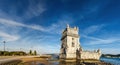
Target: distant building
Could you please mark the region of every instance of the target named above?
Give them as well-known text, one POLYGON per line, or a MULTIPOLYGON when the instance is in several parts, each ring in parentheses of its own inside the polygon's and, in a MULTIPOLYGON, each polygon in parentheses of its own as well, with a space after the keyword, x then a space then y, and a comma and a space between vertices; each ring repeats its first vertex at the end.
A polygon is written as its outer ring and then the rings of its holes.
POLYGON ((94 59, 99 60, 99 59, 101 55, 101 51, 99 49, 96 51, 83 51, 79 41, 80 37, 78 31, 79 33, 79 31, 78 27, 70 28, 68 24, 67 27, 62 33, 61 43, 62 42, 61 44, 60 55, 61 60, 62 59, 94 59))

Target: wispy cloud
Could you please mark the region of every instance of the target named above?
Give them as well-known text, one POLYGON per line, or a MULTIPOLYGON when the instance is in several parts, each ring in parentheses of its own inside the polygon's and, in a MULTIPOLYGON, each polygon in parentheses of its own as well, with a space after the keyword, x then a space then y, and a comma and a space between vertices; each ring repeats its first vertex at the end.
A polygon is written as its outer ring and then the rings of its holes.
POLYGON ((120 42, 120 39, 118 38, 107 38, 103 39, 95 37, 94 37, 83 35, 84 38, 90 39, 90 41, 85 42, 89 45, 104 44, 111 44, 116 42, 120 42))
POLYGON ((88 34, 95 33, 93 32, 99 31, 106 25, 102 24, 100 25, 94 25, 90 26, 83 30, 83 33, 87 35, 88 34))
POLYGON ((26 24, 20 23, 20 22, 7 19, 0 18, 0 22, 1 24, 14 27, 14 26, 23 27, 29 28, 35 30, 41 31, 45 32, 52 33, 51 31, 55 31, 53 32, 59 34, 64 27, 66 26, 67 22, 68 21, 63 20, 65 21, 59 21, 56 23, 54 23, 47 27, 42 27, 41 25, 33 24, 28 25, 26 24))
POLYGON ((93 40, 104 40, 99 38, 89 36, 87 35, 82 35, 82 37, 93 40))
POLYGON ((88 7, 90 6, 85 7, 87 6, 83 6, 84 10, 85 8, 84 12, 80 13, 80 17, 79 15, 81 21, 82 20, 88 18, 90 16, 92 15, 90 14, 97 14, 98 12, 99 10, 100 12, 100 5, 99 4, 95 6, 90 7, 92 6, 88 7))
POLYGON ((102 34, 100 38, 98 37, 100 36, 95 37, 94 34, 95 36, 95 32, 98 32, 102 30, 103 27, 104 29, 105 25, 101 24, 103 25, 93 25, 89 27, 88 27, 85 29, 84 30, 81 36, 82 37, 85 39, 86 39, 88 40, 84 42, 88 44, 89 45, 91 45, 104 44, 102 45, 107 44, 111 44, 116 42, 120 42, 120 41, 119 37, 114 37, 114 34, 112 37, 108 37, 109 36, 102 34), (94 35, 92 36, 88 34, 90 34, 94 35), (107 36, 106 38, 105 36, 106 36, 107 36))
POLYGON ((3 42, 4 40, 7 41, 15 41, 19 39, 20 37, 17 35, 11 35, 4 32, 0 32, 0 36, 2 39, 3 42))
MULTIPOLYGON (((4 5, 5 3, 6 4, 6 2, 4 2, 4 4, 3 3, 2 2, 3 5, 1 5, 0 6, 0 18, 13 19, 11 20, 22 21, 28 20, 32 18, 40 15, 46 11, 48 9, 45 7, 45 3, 44 2, 39 0, 40 1, 35 1, 33 0, 29 1, 29 0, 25 3, 21 2, 23 1, 18 1, 14 4, 7 6, 6 5, 4 7, 4 5)), ((9 4, 11 4, 10 2, 9 4)))
POLYGON ((120 50, 117 48, 111 47, 113 48, 104 48, 100 49, 102 50, 102 53, 107 54, 112 54, 110 53, 115 54, 119 54, 120 52, 120 50))
MULTIPOLYGON (((48 27, 47 30, 49 32, 54 33, 50 31, 53 31, 58 34, 61 34, 62 33, 62 29, 64 29, 65 28, 67 23, 68 23, 68 21, 64 20, 60 20, 56 23, 50 24, 52 25, 48 27)), ((71 22, 69 22, 69 23, 70 23, 71 22)))
POLYGON ((5 19, 0 18, 0 23, 4 25, 13 26, 17 26, 29 28, 36 30, 42 31, 46 31, 45 30, 42 26, 33 24, 32 25, 28 25, 21 23, 11 20, 5 19))
POLYGON ((37 16, 38 16, 47 10, 44 3, 42 2, 31 1, 27 2, 29 3, 28 7, 24 13, 24 16, 23 17, 27 18, 31 18, 37 16))
POLYGON ((54 23, 47 27, 48 31, 52 33, 54 33, 50 31, 53 31, 58 34, 61 34, 63 29, 64 29, 66 28, 66 24, 70 24, 69 25, 73 24, 74 20, 72 17, 73 16, 67 15, 63 15, 55 22, 57 23, 54 23))
POLYGON ((41 54, 46 54, 55 53, 59 53, 60 51, 59 52, 60 48, 60 45, 47 45, 49 44, 42 46, 43 45, 39 45, 32 48, 35 49, 41 54), (46 50, 46 48, 47 48, 47 49, 46 50))
MULTIPOLYGON (((60 42, 59 43, 59 38, 58 36, 48 35, 41 35, 43 36, 39 35, 39 37, 37 33, 37 35, 35 34, 33 34, 29 36, 28 34, 31 34, 31 31, 26 31, 26 33, 20 31, 17 33, 15 34, 17 35, 13 34, 9 34, 7 33, 8 31, 2 33, 2 32, 1 30, 0 36, 3 40, 10 41, 14 41, 14 42, 15 43, 17 43, 17 44, 13 46, 12 44, 12 48, 13 47, 17 45, 19 45, 19 48, 17 49, 18 48, 14 49, 17 50, 20 48, 22 48, 23 45, 25 45, 28 47, 24 48, 24 50, 29 51, 29 50, 31 46, 35 46, 35 49, 36 49, 41 53, 48 53, 48 52, 41 51, 40 49, 48 51, 50 51, 49 53, 52 52, 52 53, 57 52, 59 52, 59 47, 58 47, 55 45, 53 43, 59 44, 60 42), (49 42, 45 40, 49 40, 47 39, 51 40, 50 42, 49 42), (56 48, 57 48, 54 52, 52 51, 56 48), (50 44, 52 43, 52 45, 50 47, 49 44, 50 44), (36 46, 39 46, 38 49, 36 46), (49 48, 49 50, 47 49, 45 48, 49 48), (16 42, 15 41, 17 41, 15 40, 19 40, 16 42), (21 34, 25 33, 24 34, 24 35, 21 34), (55 39, 57 40, 52 40, 54 39, 55 39), (45 43, 47 45, 44 45, 45 43), (33 37, 34 35, 34 39, 33 37), (17 36, 18 35, 20 36, 17 36), (37 45, 38 44, 40 45, 37 45), (44 49, 43 47, 44 46, 44 49)), ((44 27, 41 26, 36 24, 32 24, 28 25, 23 23, 20 23, 20 22, 7 19, 0 18, 0 24, 5 26, 6 27, 8 28, 4 28, 7 30, 11 28, 9 27, 15 28, 13 27, 17 28, 20 27, 20 28, 24 27, 29 29, 34 30, 45 32, 52 34, 60 34, 63 28, 64 29, 65 27, 67 22, 66 20, 62 21, 64 20, 60 20, 56 23, 51 24, 50 26, 44 27)), ((18 29, 13 29, 16 30, 18 29)), ((32 32, 34 32, 33 30, 32 32)))

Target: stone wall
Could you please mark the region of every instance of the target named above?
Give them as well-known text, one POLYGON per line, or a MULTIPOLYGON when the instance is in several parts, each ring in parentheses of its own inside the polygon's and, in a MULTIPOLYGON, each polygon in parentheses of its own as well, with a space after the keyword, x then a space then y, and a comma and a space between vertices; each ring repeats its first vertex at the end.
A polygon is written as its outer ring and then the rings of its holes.
POLYGON ((99 60, 99 59, 101 55, 101 53, 97 52, 86 51, 82 51, 81 55, 81 59, 94 59, 99 60))
POLYGON ((74 58, 72 59, 76 58, 76 54, 74 53, 68 53, 70 54, 66 54, 67 56, 65 57, 69 59, 70 58, 74 58))

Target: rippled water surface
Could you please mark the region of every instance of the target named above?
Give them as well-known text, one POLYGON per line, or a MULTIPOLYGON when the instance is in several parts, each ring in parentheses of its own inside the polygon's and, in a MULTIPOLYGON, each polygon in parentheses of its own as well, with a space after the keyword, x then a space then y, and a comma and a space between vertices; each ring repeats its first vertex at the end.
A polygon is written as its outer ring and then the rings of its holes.
POLYGON ((116 65, 120 65, 120 58, 101 58, 100 60, 110 63, 116 65))
MULTIPOLYGON (((41 61, 35 61, 31 62, 23 63, 26 65, 81 65, 79 63, 73 62, 75 63, 71 62, 67 63, 63 62, 53 61, 49 61, 45 63, 46 64, 39 62, 41 61)), ((116 65, 120 65, 120 58, 102 58, 99 60, 109 63, 116 65)))
POLYGON ((35 61, 31 62, 23 63, 26 65, 75 65, 77 64, 72 62, 70 63, 61 62, 55 61, 53 62, 51 61, 45 64, 38 61, 35 61))

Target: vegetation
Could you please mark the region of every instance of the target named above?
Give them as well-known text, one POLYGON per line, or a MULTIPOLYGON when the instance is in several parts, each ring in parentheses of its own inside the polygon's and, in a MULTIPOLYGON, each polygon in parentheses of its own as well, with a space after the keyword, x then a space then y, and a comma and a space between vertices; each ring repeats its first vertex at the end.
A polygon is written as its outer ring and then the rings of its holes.
POLYGON ((21 51, 10 51, 12 52, 8 51, 0 51, 0 56, 18 56, 31 55, 37 55, 37 53, 35 49, 33 54, 31 49, 29 52, 30 53, 28 53, 21 51))
POLYGON ((29 52, 29 55, 37 55, 37 53, 35 49, 33 53, 31 49, 29 52))
POLYGON ((37 53, 35 49, 34 51, 34 55, 37 55, 37 53))
POLYGON ((113 58, 115 58, 120 57, 120 54, 115 55, 111 54, 102 54, 101 58, 102 57, 113 58))
POLYGON ((33 55, 32 52, 32 50, 30 50, 29 53, 29 55, 33 55))
POLYGON ((12 52, 6 51, 0 51, 0 56, 20 56, 27 55, 25 52, 21 51, 10 51, 12 52))

